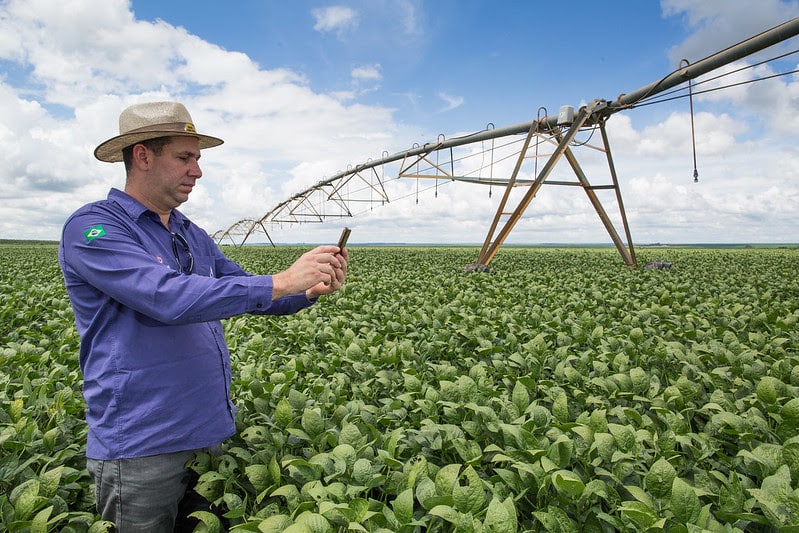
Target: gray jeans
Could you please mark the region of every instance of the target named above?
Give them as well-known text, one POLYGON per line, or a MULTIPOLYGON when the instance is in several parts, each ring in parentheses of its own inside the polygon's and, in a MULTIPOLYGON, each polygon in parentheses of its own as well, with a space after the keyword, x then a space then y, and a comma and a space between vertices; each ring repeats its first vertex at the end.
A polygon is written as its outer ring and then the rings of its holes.
POLYGON ((104 520, 114 521, 118 533, 146 532, 151 533, 171 533, 174 527, 179 504, 186 492, 191 473, 185 465, 196 456, 194 451, 185 451, 148 457, 113 460, 101 460, 87 459, 87 468, 93 479, 96 486, 95 493, 98 511, 104 520))

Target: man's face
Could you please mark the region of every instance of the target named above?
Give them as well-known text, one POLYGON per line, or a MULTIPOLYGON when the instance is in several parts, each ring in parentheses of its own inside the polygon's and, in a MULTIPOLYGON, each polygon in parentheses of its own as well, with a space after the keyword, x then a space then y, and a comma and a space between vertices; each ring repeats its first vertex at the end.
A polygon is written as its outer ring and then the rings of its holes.
POLYGON ((151 199, 161 207, 167 209, 173 209, 186 202, 197 180, 203 175, 198 163, 200 156, 199 139, 192 137, 176 136, 164 147, 160 156, 156 155, 148 149, 148 154, 151 159, 151 164, 147 177, 147 187, 150 192, 151 199))

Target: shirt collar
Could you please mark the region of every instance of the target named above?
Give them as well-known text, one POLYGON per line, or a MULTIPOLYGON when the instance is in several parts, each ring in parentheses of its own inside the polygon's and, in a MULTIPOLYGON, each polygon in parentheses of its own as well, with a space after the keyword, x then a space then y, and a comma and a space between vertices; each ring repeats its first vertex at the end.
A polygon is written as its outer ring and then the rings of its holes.
MULTIPOLYGON (((109 192, 108 196, 108 200, 117 203, 133 220, 137 220, 144 215, 158 219, 158 215, 146 207, 137 200, 125 192, 116 188, 112 188, 109 192)), ((189 220, 177 209, 173 209, 171 217, 175 224, 185 228, 189 224, 189 220)))

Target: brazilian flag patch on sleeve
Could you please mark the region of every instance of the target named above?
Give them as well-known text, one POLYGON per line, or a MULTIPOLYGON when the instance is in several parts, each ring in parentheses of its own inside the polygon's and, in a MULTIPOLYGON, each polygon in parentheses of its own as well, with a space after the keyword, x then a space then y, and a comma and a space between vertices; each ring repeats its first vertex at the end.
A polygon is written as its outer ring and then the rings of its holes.
POLYGON ((103 225, 97 225, 91 227, 84 232, 84 234, 87 243, 88 243, 95 239, 103 236, 106 234, 103 225))

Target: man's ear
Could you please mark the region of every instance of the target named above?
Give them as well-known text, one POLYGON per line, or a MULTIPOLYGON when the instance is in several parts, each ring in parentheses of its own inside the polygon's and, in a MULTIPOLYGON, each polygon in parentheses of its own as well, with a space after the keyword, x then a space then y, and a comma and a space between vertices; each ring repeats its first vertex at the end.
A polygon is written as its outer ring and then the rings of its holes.
POLYGON ((151 154, 150 154, 148 149, 142 144, 135 144, 132 149, 132 161, 134 165, 141 169, 147 169, 149 166, 151 154))

